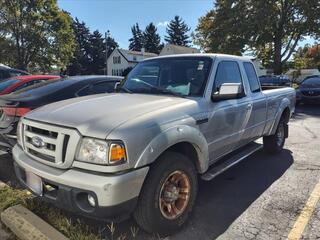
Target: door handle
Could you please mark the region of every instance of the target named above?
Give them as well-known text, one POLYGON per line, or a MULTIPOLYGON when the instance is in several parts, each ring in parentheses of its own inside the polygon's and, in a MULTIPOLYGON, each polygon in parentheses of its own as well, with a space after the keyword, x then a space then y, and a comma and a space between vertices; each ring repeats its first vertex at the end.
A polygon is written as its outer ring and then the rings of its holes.
POLYGON ((251 110, 251 109, 253 105, 254 104, 248 104, 246 107, 247 110, 251 110))

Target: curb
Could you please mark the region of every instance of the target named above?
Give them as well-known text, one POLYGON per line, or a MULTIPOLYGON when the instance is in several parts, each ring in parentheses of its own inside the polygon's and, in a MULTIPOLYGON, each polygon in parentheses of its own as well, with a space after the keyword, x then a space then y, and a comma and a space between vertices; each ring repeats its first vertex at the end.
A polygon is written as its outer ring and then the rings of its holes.
POLYGON ((4 187, 8 186, 8 185, 0 180, 0 189, 4 188, 4 187))
POLYGON ((6 210, 1 213, 1 220, 19 239, 24 240, 68 240, 68 238, 63 235, 50 225, 30 211, 21 205, 17 205, 6 209, 6 210))

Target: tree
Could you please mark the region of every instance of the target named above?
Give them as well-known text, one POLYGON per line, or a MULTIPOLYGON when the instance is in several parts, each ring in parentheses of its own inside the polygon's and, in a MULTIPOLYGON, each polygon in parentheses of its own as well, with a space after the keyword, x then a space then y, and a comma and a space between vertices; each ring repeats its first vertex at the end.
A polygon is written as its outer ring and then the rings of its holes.
POLYGON ((106 58, 105 51, 106 47, 103 39, 101 33, 97 30, 90 35, 89 40, 88 58, 89 58, 88 70, 88 74, 103 74, 105 66, 106 58))
POLYGON ((74 53, 74 55, 70 63, 67 68, 67 74, 73 76, 73 75, 86 74, 88 71, 89 59, 88 54, 90 46, 89 40, 90 36, 90 31, 88 27, 86 27, 85 23, 80 21, 76 18, 73 22, 72 26, 75 35, 76 43, 76 47, 74 53))
POLYGON ((141 51, 141 49, 143 46, 144 39, 143 38, 143 34, 137 22, 135 25, 131 27, 132 34, 132 38, 129 39, 129 50, 137 51, 141 51))
POLYGON ((261 58, 264 64, 272 66, 276 74, 282 73, 283 66, 290 58, 296 49, 299 43, 306 36, 310 36, 315 37, 319 36, 320 22, 320 2, 317 0, 266 0, 240 0, 236 1, 232 0, 217 0, 214 9, 208 12, 205 16, 200 18, 194 37, 196 43, 200 45, 205 51, 212 51, 239 54, 251 49, 257 57, 261 58))
POLYGON ((128 67, 125 69, 124 70, 122 74, 122 76, 126 77, 131 71, 133 68, 134 67, 128 67))
POLYGON ((191 37, 187 34, 190 30, 190 29, 186 23, 178 16, 175 16, 173 20, 171 20, 166 29, 166 31, 168 35, 164 37, 166 42, 171 44, 183 46, 187 46, 188 47, 191 42, 189 39, 191 37))
POLYGON ((318 44, 315 45, 311 47, 309 44, 307 44, 303 47, 299 47, 297 51, 294 54, 294 58, 293 56, 294 62, 294 67, 297 69, 308 69, 315 68, 320 69, 320 45, 318 44))
POLYGON ((74 51, 75 45, 74 36, 71 25, 72 20, 68 13, 59 9, 56 0, 39 0, 35 1, 9 0, 0 0, 0 35, 5 36, 5 40, 11 44, 12 50, 11 54, 13 61, 13 65, 21 69, 35 69, 47 71, 54 66, 65 66, 70 60, 74 51))
POLYGON ((118 43, 115 40, 115 39, 109 36, 108 35, 107 40, 108 52, 107 56, 109 57, 114 50, 119 47, 118 43))
POLYGON ((144 35, 144 47, 146 52, 149 52, 159 54, 163 46, 164 45, 160 44, 160 37, 158 33, 157 34, 157 29, 155 25, 152 23, 150 23, 146 28, 143 35, 144 35))
MULTIPOLYGON (((75 51, 74 56, 70 64, 67 68, 67 74, 72 76, 75 75, 98 74, 102 74, 105 67, 105 57, 106 59, 105 50, 106 48, 105 39, 99 31, 95 31, 91 34, 89 29, 84 22, 81 22, 76 18, 73 23, 73 28, 76 38, 77 47, 75 51)), ((108 45, 108 57, 114 49, 118 47, 118 43, 111 37, 109 36, 107 37, 108 45)))

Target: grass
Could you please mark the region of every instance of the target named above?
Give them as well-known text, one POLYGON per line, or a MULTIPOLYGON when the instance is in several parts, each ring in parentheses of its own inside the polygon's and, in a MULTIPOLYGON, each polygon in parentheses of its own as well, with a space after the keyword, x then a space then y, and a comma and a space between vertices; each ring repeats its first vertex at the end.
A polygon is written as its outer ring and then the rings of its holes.
POLYGON ((5 209, 14 205, 21 204, 26 204, 27 199, 30 199, 32 195, 25 190, 12 189, 11 187, 5 186, 1 188, 0 189, 0 212, 4 211, 5 209))

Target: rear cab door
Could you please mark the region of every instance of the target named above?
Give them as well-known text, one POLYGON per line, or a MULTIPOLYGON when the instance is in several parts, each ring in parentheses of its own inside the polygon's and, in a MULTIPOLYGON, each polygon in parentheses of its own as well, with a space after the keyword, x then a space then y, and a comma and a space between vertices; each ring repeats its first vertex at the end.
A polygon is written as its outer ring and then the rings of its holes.
POLYGON ((261 88, 259 79, 256 72, 255 68, 251 61, 242 61, 242 66, 246 80, 248 91, 247 93, 249 97, 250 95, 252 107, 250 112, 250 116, 244 130, 244 133, 240 141, 240 145, 243 145, 252 141, 262 136, 265 125, 267 108, 267 104, 266 97, 263 93, 261 88))

